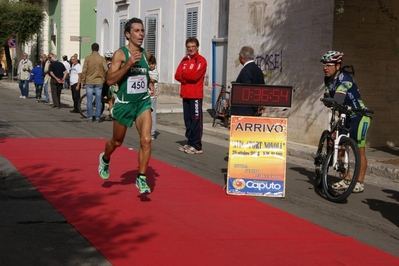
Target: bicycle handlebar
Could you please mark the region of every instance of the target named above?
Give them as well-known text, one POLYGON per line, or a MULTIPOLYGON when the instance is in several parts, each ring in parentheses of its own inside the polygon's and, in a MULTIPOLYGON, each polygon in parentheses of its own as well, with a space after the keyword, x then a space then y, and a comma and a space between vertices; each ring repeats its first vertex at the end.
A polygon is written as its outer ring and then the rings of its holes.
POLYGON ((324 104, 325 102, 326 106, 333 108, 345 113, 349 114, 352 112, 354 112, 360 115, 364 115, 366 116, 369 114, 374 114, 374 111, 369 109, 356 108, 352 108, 349 106, 337 103, 333 98, 322 98, 320 99, 324 104))

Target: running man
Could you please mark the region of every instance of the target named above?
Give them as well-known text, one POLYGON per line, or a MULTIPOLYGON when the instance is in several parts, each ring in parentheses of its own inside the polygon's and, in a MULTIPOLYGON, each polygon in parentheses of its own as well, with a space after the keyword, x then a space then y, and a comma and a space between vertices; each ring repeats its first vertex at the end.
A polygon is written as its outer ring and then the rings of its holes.
POLYGON ((144 26, 142 20, 137 18, 131 18, 125 25, 124 35, 128 41, 127 45, 119 49, 114 53, 109 71, 106 80, 108 85, 118 84, 119 89, 116 93, 114 106, 111 112, 114 119, 113 124, 113 135, 111 139, 107 141, 104 152, 100 154, 98 171, 101 178, 105 180, 109 178, 110 172, 109 167, 111 155, 117 147, 121 146, 124 140, 127 128, 132 126, 134 121, 140 138, 140 147, 138 157, 139 172, 136 181, 136 185, 141 193, 151 193, 151 189, 147 185, 145 173, 148 165, 151 154, 151 128, 152 124, 151 113, 151 98, 155 93, 154 85, 150 80, 148 59, 151 55, 141 47, 145 36, 144 26))

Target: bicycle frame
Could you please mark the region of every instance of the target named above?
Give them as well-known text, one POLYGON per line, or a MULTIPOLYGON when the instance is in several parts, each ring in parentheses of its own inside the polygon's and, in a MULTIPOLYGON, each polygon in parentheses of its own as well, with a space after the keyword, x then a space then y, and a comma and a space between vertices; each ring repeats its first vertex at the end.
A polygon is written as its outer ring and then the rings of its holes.
POLYGON ((221 87, 218 97, 215 104, 214 111, 213 127, 215 127, 217 123, 216 121, 219 117, 223 119, 224 125, 226 127, 228 127, 229 123, 230 113, 230 92, 226 90, 224 85, 217 84, 213 84, 213 87, 217 86, 221 87))
POLYGON ((315 158, 315 178, 314 185, 315 189, 323 189, 325 197, 329 200, 335 202, 342 202, 350 195, 358 179, 361 163, 359 148, 355 140, 349 137, 350 128, 347 124, 347 116, 354 112, 362 114, 366 114, 370 111, 362 110, 354 110, 347 106, 339 104, 330 98, 323 98, 322 100, 332 111, 330 122, 330 129, 323 132, 321 136, 315 158), (343 186, 340 182, 344 182, 343 186))
MULTIPOLYGON (((339 117, 339 119, 337 123, 335 122, 335 118, 336 114, 334 113, 338 110, 334 109, 333 108, 331 118, 330 125, 332 136, 337 136, 339 137, 335 137, 333 147, 333 159, 332 166, 333 164, 333 169, 337 171, 341 171, 340 167, 338 163, 338 157, 340 148, 339 144, 343 136, 348 137, 349 137, 349 132, 350 128, 345 128, 346 115, 345 113, 341 113, 339 117), (340 134, 340 129, 345 129, 347 132, 347 134, 340 134)), ((345 168, 346 170, 349 165, 349 159, 346 153, 345 152, 344 162, 343 160, 344 166, 344 170, 345 168)))

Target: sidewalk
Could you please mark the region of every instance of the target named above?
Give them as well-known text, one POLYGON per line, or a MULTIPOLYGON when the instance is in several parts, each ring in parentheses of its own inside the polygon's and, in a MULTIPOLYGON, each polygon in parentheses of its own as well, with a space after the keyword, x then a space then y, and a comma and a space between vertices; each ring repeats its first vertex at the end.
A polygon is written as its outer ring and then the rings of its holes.
MULTIPOLYGON (((395 150, 388 147, 382 148, 367 148, 366 151, 368 163, 367 175, 374 175, 392 180, 394 182, 399 182, 399 150, 395 150)), ((182 103, 180 97, 177 95, 163 94, 161 92, 157 100, 157 113, 182 113, 182 103)), ((316 152, 317 147, 293 142, 288 139, 287 146, 287 153, 292 156, 313 161, 315 150, 316 152)), ((214 128, 210 122, 204 122, 204 134, 218 137, 229 138, 229 130, 222 126, 218 125, 214 128)), ((0 81, 0 86, 19 91, 17 80, 12 82, 8 79, 4 79, 0 81)), ((72 105, 71 91, 63 90, 61 97, 61 103, 72 105)), ((211 104, 204 101, 203 106, 204 115, 208 115, 208 112, 211 108, 211 104)), ((30 85, 30 96, 32 98, 34 85, 30 85)))

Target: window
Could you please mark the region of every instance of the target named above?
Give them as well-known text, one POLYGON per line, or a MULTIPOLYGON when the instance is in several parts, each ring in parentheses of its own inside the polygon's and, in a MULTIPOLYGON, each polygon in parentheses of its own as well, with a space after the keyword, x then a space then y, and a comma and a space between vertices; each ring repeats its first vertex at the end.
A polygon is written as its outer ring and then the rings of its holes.
POLYGON ((196 8, 188 8, 187 11, 187 23, 186 34, 186 38, 193 37, 197 37, 198 27, 198 7, 194 7, 196 8))
POLYGON ((157 15, 153 15, 145 17, 145 31, 146 31, 144 43, 144 48, 149 52, 156 57, 157 57, 156 50, 157 52, 157 15))
POLYGON ((126 23, 126 19, 122 19, 120 20, 119 31, 120 29, 119 36, 119 47, 121 47, 125 46, 126 42, 126 38, 124 32, 124 28, 126 23))

